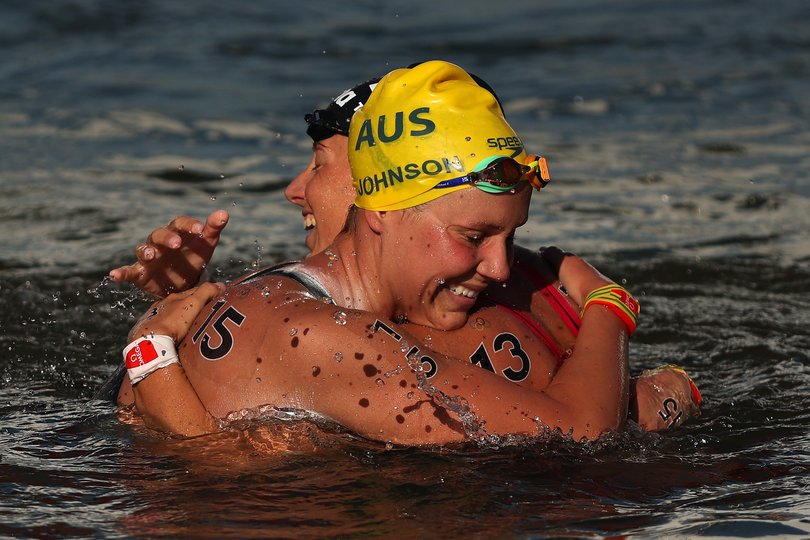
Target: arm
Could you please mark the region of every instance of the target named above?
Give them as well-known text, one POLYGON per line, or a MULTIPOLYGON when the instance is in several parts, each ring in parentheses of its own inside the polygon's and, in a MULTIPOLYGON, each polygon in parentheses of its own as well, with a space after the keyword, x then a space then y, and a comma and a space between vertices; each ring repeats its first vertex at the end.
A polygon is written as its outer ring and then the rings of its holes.
MULTIPOLYGON (((136 407, 142 415, 147 426, 184 435, 194 435, 216 431, 217 427, 216 422, 203 405, 187 378, 181 364, 173 364, 166 367, 158 369, 136 384, 131 386, 136 407)), ((224 287, 220 284, 206 283, 195 289, 181 293, 176 293, 155 304, 130 332, 130 342, 145 336, 166 335, 178 342, 187 334, 192 323, 197 315, 210 300, 222 292, 224 287)))
MULTIPOLYGON (((203 405, 218 419, 232 411, 268 405, 297 408, 319 413, 370 439, 408 444, 438 444, 478 437, 480 433, 495 435, 518 434, 536 436, 548 428, 592 439, 619 427, 626 416, 626 332, 621 322, 607 312, 589 311, 582 346, 555 378, 555 384, 542 392, 520 387, 503 378, 464 361, 431 351, 404 329, 368 312, 340 308, 302 295, 299 284, 274 276, 270 282, 253 282, 232 286, 208 314, 203 310, 192 333, 200 339, 185 340, 181 352, 184 369, 203 405), (608 340, 615 345, 604 355, 596 343, 608 340)), ((161 427, 188 435, 207 433, 205 421, 193 425, 164 423, 161 427)), ((151 376, 140 384, 170 385, 177 372, 164 370, 167 377, 151 376)), ((160 415, 162 403, 139 401, 139 409, 147 415, 160 415)))
POLYGON ((226 211, 220 210, 210 214, 204 224, 187 216, 179 216, 166 226, 154 230, 148 237, 146 242, 138 245, 135 250, 136 262, 130 265, 112 269, 108 275, 113 282, 130 282, 146 292, 161 298, 174 291, 183 291, 197 284, 217 245, 222 231, 227 224, 229 217, 226 211))
MULTIPOLYGON (((497 375, 466 362, 437 353, 423 346, 404 329, 366 312, 346 310, 346 325, 336 325, 334 317, 335 307, 310 302, 307 308, 288 303, 276 311, 269 326, 277 329, 265 338, 261 353, 248 353, 248 357, 281 358, 277 368, 296 381, 296 402, 304 408, 322 413, 368 438, 411 444, 449 442, 474 436, 478 424, 489 434, 500 435, 514 434, 539 435, 545 428, 558 429, 578 440, 582 438, 596 439, 605 432, 619 428, 626 417, 627 397, 626 332, 621 322, 610 314, 599 310, 590 311, 583 325, 582 345, 547 390, 539 392, 520 387, 497 375), (288 338, 290 328, 299 328, 295 338, 288 338), (599 344, 612 343, 606 353, 599 344)), ((247 316, 244 326, 248 324, 251 314, 240 308, 247 316)))
MULTIPOLYGON (((679 426, 689 418, 700 416, 700 395, 697 388, 683 369, 664 366, 654 370, 649 370, 630 380, 630 391, 629 418, 635 421, 647 431, 660 431, 679 426)), ((587 264, 576 256, 563 252, 555 247, 541 249, 539 259, 525 249, 522 254, 524 260, 532 261, 532 265, 549 267, 553 274, 558 273, 564 260, 587 264)), ((581 291, 579 298, 570 297, 577 308, 581 305, 581 291)))

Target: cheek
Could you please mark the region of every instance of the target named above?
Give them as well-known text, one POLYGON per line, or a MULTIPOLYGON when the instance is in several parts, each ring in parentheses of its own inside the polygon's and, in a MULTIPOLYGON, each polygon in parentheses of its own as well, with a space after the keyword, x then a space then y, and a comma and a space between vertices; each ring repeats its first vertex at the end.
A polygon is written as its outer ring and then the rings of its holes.
POLYGON ((475 263, 474 250, 462 244, 447 231, 437 228, 431 228, 420 238, 413 239, 422 250, 424 260, 433 263, 425 266, 425 272, 446 277, 466 273, 475 263))

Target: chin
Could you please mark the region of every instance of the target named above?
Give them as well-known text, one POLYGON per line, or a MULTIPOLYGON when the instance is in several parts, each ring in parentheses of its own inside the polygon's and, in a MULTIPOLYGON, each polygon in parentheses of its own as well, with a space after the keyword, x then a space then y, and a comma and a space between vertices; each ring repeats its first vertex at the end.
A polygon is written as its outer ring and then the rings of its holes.
POLYGON ((322 250, 318 249, 318 245, 317 236, 315 230, 310 230, 305 239, 305 244, 310 251, 310 256, 322 250))
POLYGON ((437 329, 437 330, 448 331, 456 330, 463 327, 467 323, 469 316, 467 312, 443 312, 428 318, 430 319, 423 323, 417 323, 420 324, 437 329))

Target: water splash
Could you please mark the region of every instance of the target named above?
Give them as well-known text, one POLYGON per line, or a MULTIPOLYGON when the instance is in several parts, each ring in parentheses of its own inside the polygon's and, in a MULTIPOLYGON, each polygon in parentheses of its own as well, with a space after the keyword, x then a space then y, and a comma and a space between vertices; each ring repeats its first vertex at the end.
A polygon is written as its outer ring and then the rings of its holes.
POLYGON ((346 312, 340 310, 333 312, 333 320, 334 318, 336 324, 343 326, 347 324, 347 316, 346 312))

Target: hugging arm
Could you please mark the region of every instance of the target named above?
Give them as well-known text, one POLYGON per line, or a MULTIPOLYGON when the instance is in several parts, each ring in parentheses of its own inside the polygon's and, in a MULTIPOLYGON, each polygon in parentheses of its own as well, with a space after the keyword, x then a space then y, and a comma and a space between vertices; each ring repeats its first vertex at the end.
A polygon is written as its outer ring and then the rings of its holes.
MULTIPOLYGON (((179 392, 194 392, 176 364, 152 374, 135 386, 137 408, 157 427, 186 435, 197 435, 218 429, 207 409, 220 419, 229 411, 261 406, 294 407, 319 413, 370 439, 407 444, 437 444, 468 439, 479 428, 493 435, 519 434, 536 435, 549 428, 572 434, 575 439, 594 439, 621 426, 627 407, 626 354, 621 323, 607 313, 593 311, 583 325, 583 345, 555 378, 555 383, 542 393, 522 388, 501 377, 463 361, 433 352, 408 334, 407 330, 369 312, 345 310, 346 324, 336 324, 335 307, 314 299, 270 304, 261 287, 243 286, 225 294, 222 310, 233 308, 245 316, 240 326, 231 328, 234 346, 225 359, 216 362, 194 361, 195 349, 182 348, 184 365, 190 381, 215 381, 202 398, 174 409, 167 407, 166 399, 176 400, 179 392), (618 343, 609 354, 603 354, 590 344, 608 339, 618 343), (256 358, 273 359, 259 364, 256 358), (214 399, 214 410, 207 399, 214 399)), ((287 298, 291 291, 277 291, 277 298, 287 298)))
MULTIPOLYGON (((164 431, 190 436, 216 431, 217 425, 213 416, 209 414, 186 377, 184 371, 178 362, 153 371, 144 378, 129 387, 134 395, 134 401, 147 426, 164 431)), ((173 294, 154 304, 133 329, 130 333, 130 342, 164 335, 176 342, 187 334, 195 318, 208 302, 223 291, 223 285, 207 283, 191 290, 173 294)))
MULTIPOLYGON (((646 371, 630 380, 629 418, 648 431, 662 431, 682 425, 687 419, 700 416, 701 395, 693 381, 683 369, 673 365, 666 365, 658 368, 646 371)), ((533 259, 533 265, 546 263, 563 280, 561 272, 566 261, 573 263, 572 268, 583 268, 587 263, 572 254, 566 253, 555 247, 549 247, 540 250, 540 260, 533 259)), ((577 308, 582 305, 582 294, 574 285, 572 297, 577 308)), ((573 285, 570 281, 572 276, 568 274, 569 283, 564 285, 573 285)))

